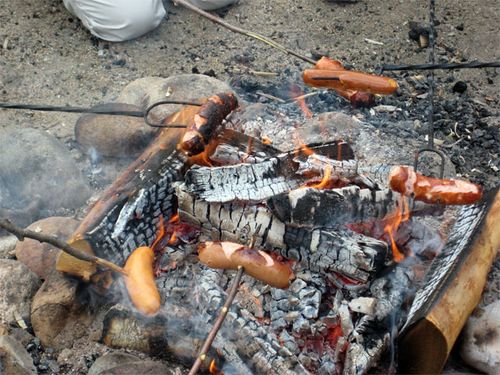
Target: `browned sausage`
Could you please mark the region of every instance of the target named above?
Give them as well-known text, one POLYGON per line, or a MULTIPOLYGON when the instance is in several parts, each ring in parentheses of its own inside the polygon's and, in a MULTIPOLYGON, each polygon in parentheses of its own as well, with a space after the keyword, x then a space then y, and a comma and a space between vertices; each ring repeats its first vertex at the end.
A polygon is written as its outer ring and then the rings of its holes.
POLYGON ((124 268, 128 275, 124 277, 125 284, 131 300, 138 311, 145 315, 150 316, 154 315, 160 310, 160 296, 155 281, 153 267, 154 257, 154 253, 152 249, 146 246, 135 249, 127 260, 124 268))
POLYGON ((432 204, 437 203, 448 205, 459 205, 472 204, 480 200, 482 196, 482 188, 478 185, 463 180, 445 179, 440 179, 428 177, 415 172, 412 168, 404 166, 397 166, 392 169, 389 178, 389 185, 391 189, 407 196, 413 196, 415 200, 421 201, 432 204))
POLYGON ((239 244, 230 242, 208 242, 200 244, 198 248, 199 260, 203 263, 212 268, 225 269, 236 269, 241 265, 247 274, 271 286, 279 288, 287 288, 294 275, 289 262, 276 259, 276 258, 263 251, 248 248, 239 244))
POLYGON ((193 121, 188 127, 179 145, 180 149, 185 152, 190 156, 201 153, 212 137, 217 127, 221 125, 223 121, 231 112, 237 108, 238 104, 236 97, 233 93, 219 93, 209 98, 200 108, 198 112, 194 117, 193 121))
POLYGON ((354 71, 346 70, 328 70, 306 69, 303 74, 303 79, 306 84, 315 87, 321 87, 334 89, 351 90, 366 92, 374 94, 381 94, 385 95, 394 93, 398 87, 397 82, 391 78, 354 71))

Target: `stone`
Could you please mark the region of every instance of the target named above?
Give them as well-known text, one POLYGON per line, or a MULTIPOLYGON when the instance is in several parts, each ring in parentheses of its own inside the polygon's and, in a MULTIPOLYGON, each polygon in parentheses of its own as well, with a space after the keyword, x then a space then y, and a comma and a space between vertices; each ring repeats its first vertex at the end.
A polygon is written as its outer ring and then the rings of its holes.
MULTIPOLYGON (((15 252, 17 259, 28 267, 32 271, 36 273, 40 278, 45 279, 55 268, 55 264, 57 257, 61 251, 50 244, 42 243, 32 239, 27 238, 23 241, 19 241, 15 248, 15 252)), ((50 217, 35 222, 28 226, 28 229, 48 235, 55 235, 61 240, 66 241, 72 234, 80 222, 70 217, 50 217)))
MULTIPOLYGON (((120 116, 114 116, 95 114, 84 114, 77 121, 75 125, 75 137, 82 150, 87 154, 95 158, 95 153, 100 156, 120 158, 134 158, 141 154, 144 149, 151 141, 159 129, 147 125, 142 117, 120 116)), ((120 103, 107 103, 94 107, 96 109, 122 111, 141 111, 142 109, 136 105, 120 103)))
POLYGON ((29 322, 32 298, 40 286, 41 283, 36 274, 31 271, 23 264, 17 261, 5 259, 0 259, 0 323, 5 323, 17 326, 18 317, 29 322))
MULTIPOLYGON (((145 77, 134 81, 125 87, 116 100, 116 102, 132 104, 137 106, 144 110, 153 104, 165 100, 187 100, 198 101, 203 98, 209 97, 217 93, 224 92, 233 92, 227 84, 219 80, 208 76, 196 74, 179 74, 167 78, 153 77, 145 77)), ((160 106, 154 109, 152 115, 152 120, 158 121, 177 111, 181 108, 179 105, 170 104, 160 106)))
POLYGON ((90 187, 72 158, 71 154, 61 142, 53 136, 44 131, 23 126, 0 128, 0 141, 2 152, 2 158, 0 158, 0 217, 8 218, 18 225, 25 226, 40 218, 54 215, 54 211, 58 212, 64 209, 73 209, 81 207, 90 196, 90 187))
POLYGON ((16 237, 12 235, 10 235, 6 236, 0 237, 0 259, 10 259, 14 256, 13 251, 15 249, 17 242, 18 242, 16 237))
POLYGON ((140 358, 136 356, 126 353, 117 352, 113 353, 110 353, 98 358, 94 363, 89 370, 88 375, 99 375, 108 370, 131 362, 136 362, 140 361, 140 358))
POLYGON ((144 375, 156 375, 160 374, 165 375, 174 375, 176 372, 172 369, 171 369, 166 365, 160 362, 150 361, 138 361, 119 365, 119 366, 100 372, 99 375, 135 375, 139 374, 144 375))
POLYGON ((118 304, 110 308, 107 312, 103 322, 102 336, 100 341, 110 348, 121 348, 131 350, 135 350, 152 355, 160 355, 169 347, 167 341, 165 330, 166 321, 162 317, 149 318, 145 318, 133 312, 123 305, 118 304))
POLYGON ((27 375, 31 374, 36 375, 37 372, 30 355, 23 346, 23 345, 10 336, 6 335, 0 337, 0 373, 8 375, 27 375))
POLYGON ((461 349, 461 355, 465 362, 471 366, 488 374, 492 375, 496 375, 500 374, 500 299, 476 311, 469 319, 464 330, 463 343, 461 349))
POLYGON ((62 346, 57 339, 58 336, 65 327, 69 319, 70 312, 75 308, 78 281, 66 277, 59 273, 54 271, 48 277, 34 296, 31 311, 31 320, 34 332, 41 341, 43 345, 55 348, 62 346))

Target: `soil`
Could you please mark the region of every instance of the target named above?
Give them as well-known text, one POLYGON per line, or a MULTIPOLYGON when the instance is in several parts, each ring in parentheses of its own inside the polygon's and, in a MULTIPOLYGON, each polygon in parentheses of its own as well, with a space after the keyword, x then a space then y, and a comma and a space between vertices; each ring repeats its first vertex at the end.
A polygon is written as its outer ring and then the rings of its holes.
MULTIPOLYGON (((254 40, 231 32, 189 11, 166 2, 167 18, 157 29, 140 38, 122 43, 112 43, 96 39, 65 9, 61 0, 3 1, 0 10, 0 102, 44 103, 48 104, 89 106, 113 100, 130 81, 147 76, 165 77, 182 73, 209 74, 232 85, 247 100, 266 101, 257 91, 285 98, 290 95, 290 87, 296 83, 305 92, 313 91, 301 85, 300 72, 311 65, 254 40), (276 77, 263 77, 255 72, 276 72, 276 77)), ((246 29, 259 32, 311 58, 327 55, 354 69, 371 71, 385 64, 415 64, 428 62, 428 51, 409 38, 409 21, 426 22, 428 15, 428 2, 413 0, 363 0, 353 3, 339 3, 323 0, 242 0, 237 5, 215 12, 226 21, 246 29), (374 44, 366 39, 383 43, 374 44)), ((498 93, 499 75, 495 68, 445 71, 436 71, 435 124, 437 142, 455 165, 458 175, 482 183, 486 188, 499 187, 500 97, 498 93), (465 93, 454 92, 453 87, 460 81, 458 88, 466 86, 465 93)), ((500 60, 499 38, 500 10, 498 0, 441 0, 436 3, 437 33, 436 58, 437 62, 491 61, 500 60)), ((393 105, 399 109, 390 113, 366 109, 352 109, 349 103, 339 99, 332 93, 322 93, 307 101, 314 111, 328 111, 331 103, 374 124, 382 131, 399 132, 404 136, 419 139, 425 145, 428 106, 426 72, 386 72, 399 81, 400 89, 397 95, 377 99, 377 104, 393 105)), ((0 110, 0 127, 30 126, 48 131, 74 150, 74 125, 78 115, 71 114, 0 110)))

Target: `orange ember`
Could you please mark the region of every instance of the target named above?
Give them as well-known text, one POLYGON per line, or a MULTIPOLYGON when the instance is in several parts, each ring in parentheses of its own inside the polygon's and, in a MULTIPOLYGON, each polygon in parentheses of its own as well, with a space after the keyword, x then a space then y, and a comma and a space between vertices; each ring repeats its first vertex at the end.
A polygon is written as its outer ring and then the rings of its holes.
POLYGON ((398 203, 398 206, 395 212, 386 218, 386 224, 384 228, 384 232, 388 234, 391 242, 391 246, 393 254, 394 260, 399 263, 405 258, 404 254, 398 248, 394 239, 394 234, 397 230, 399 226, 402 222, 408 221, 410 213, 407 198, 403 195, 398 203))
POLYGON ((220 142, 219 139, 216 138, 211 140, 201 153, 192 156, 188 158, 187 162, 187 166, 197 165, 204 166, 212 167, 213 163, 210 157, 215 151, 220 142))

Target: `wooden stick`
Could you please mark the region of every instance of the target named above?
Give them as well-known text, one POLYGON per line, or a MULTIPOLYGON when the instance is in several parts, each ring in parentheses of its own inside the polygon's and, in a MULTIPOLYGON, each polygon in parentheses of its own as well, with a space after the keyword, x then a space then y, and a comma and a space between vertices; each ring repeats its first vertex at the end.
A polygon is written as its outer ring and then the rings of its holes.
POLYGON ((220 312, 218 317, 207 337, 197 358, 190 371, 188 375, 196 375, 206 357, 206 355, 219 330, 236 295, 244 270, 242 266, 239 266, 237 273, 230 288, 226 301, 220 312))
POLYGON ((47 243, 56 247, 68 254, 78 259, 96 264, 107 268, 113 271, 126 275, 128 274, 123 268, 109 261, 86 253, 79 250, 60 240, 56 236, 34 232, 34 231, 22 228, 14 224, 9 219, 0 219, 0 227, 16 236, 21 242, 26 238, 30 238, 38 241, 47 243))
POLYGON ((253 38, 262 42, 287 54, 291 55, 311 64, 314 65, 317 63, 313 59, 309 58, 289 49, 282 45, 261 35, 257 33, 246 30, 230 24, 226 22, 220 18, 209 13, 204 11, 185 0, 173 0, 175 5, 181 5, 208 19, 213 22, 218 24, 234 32, 253 38))

